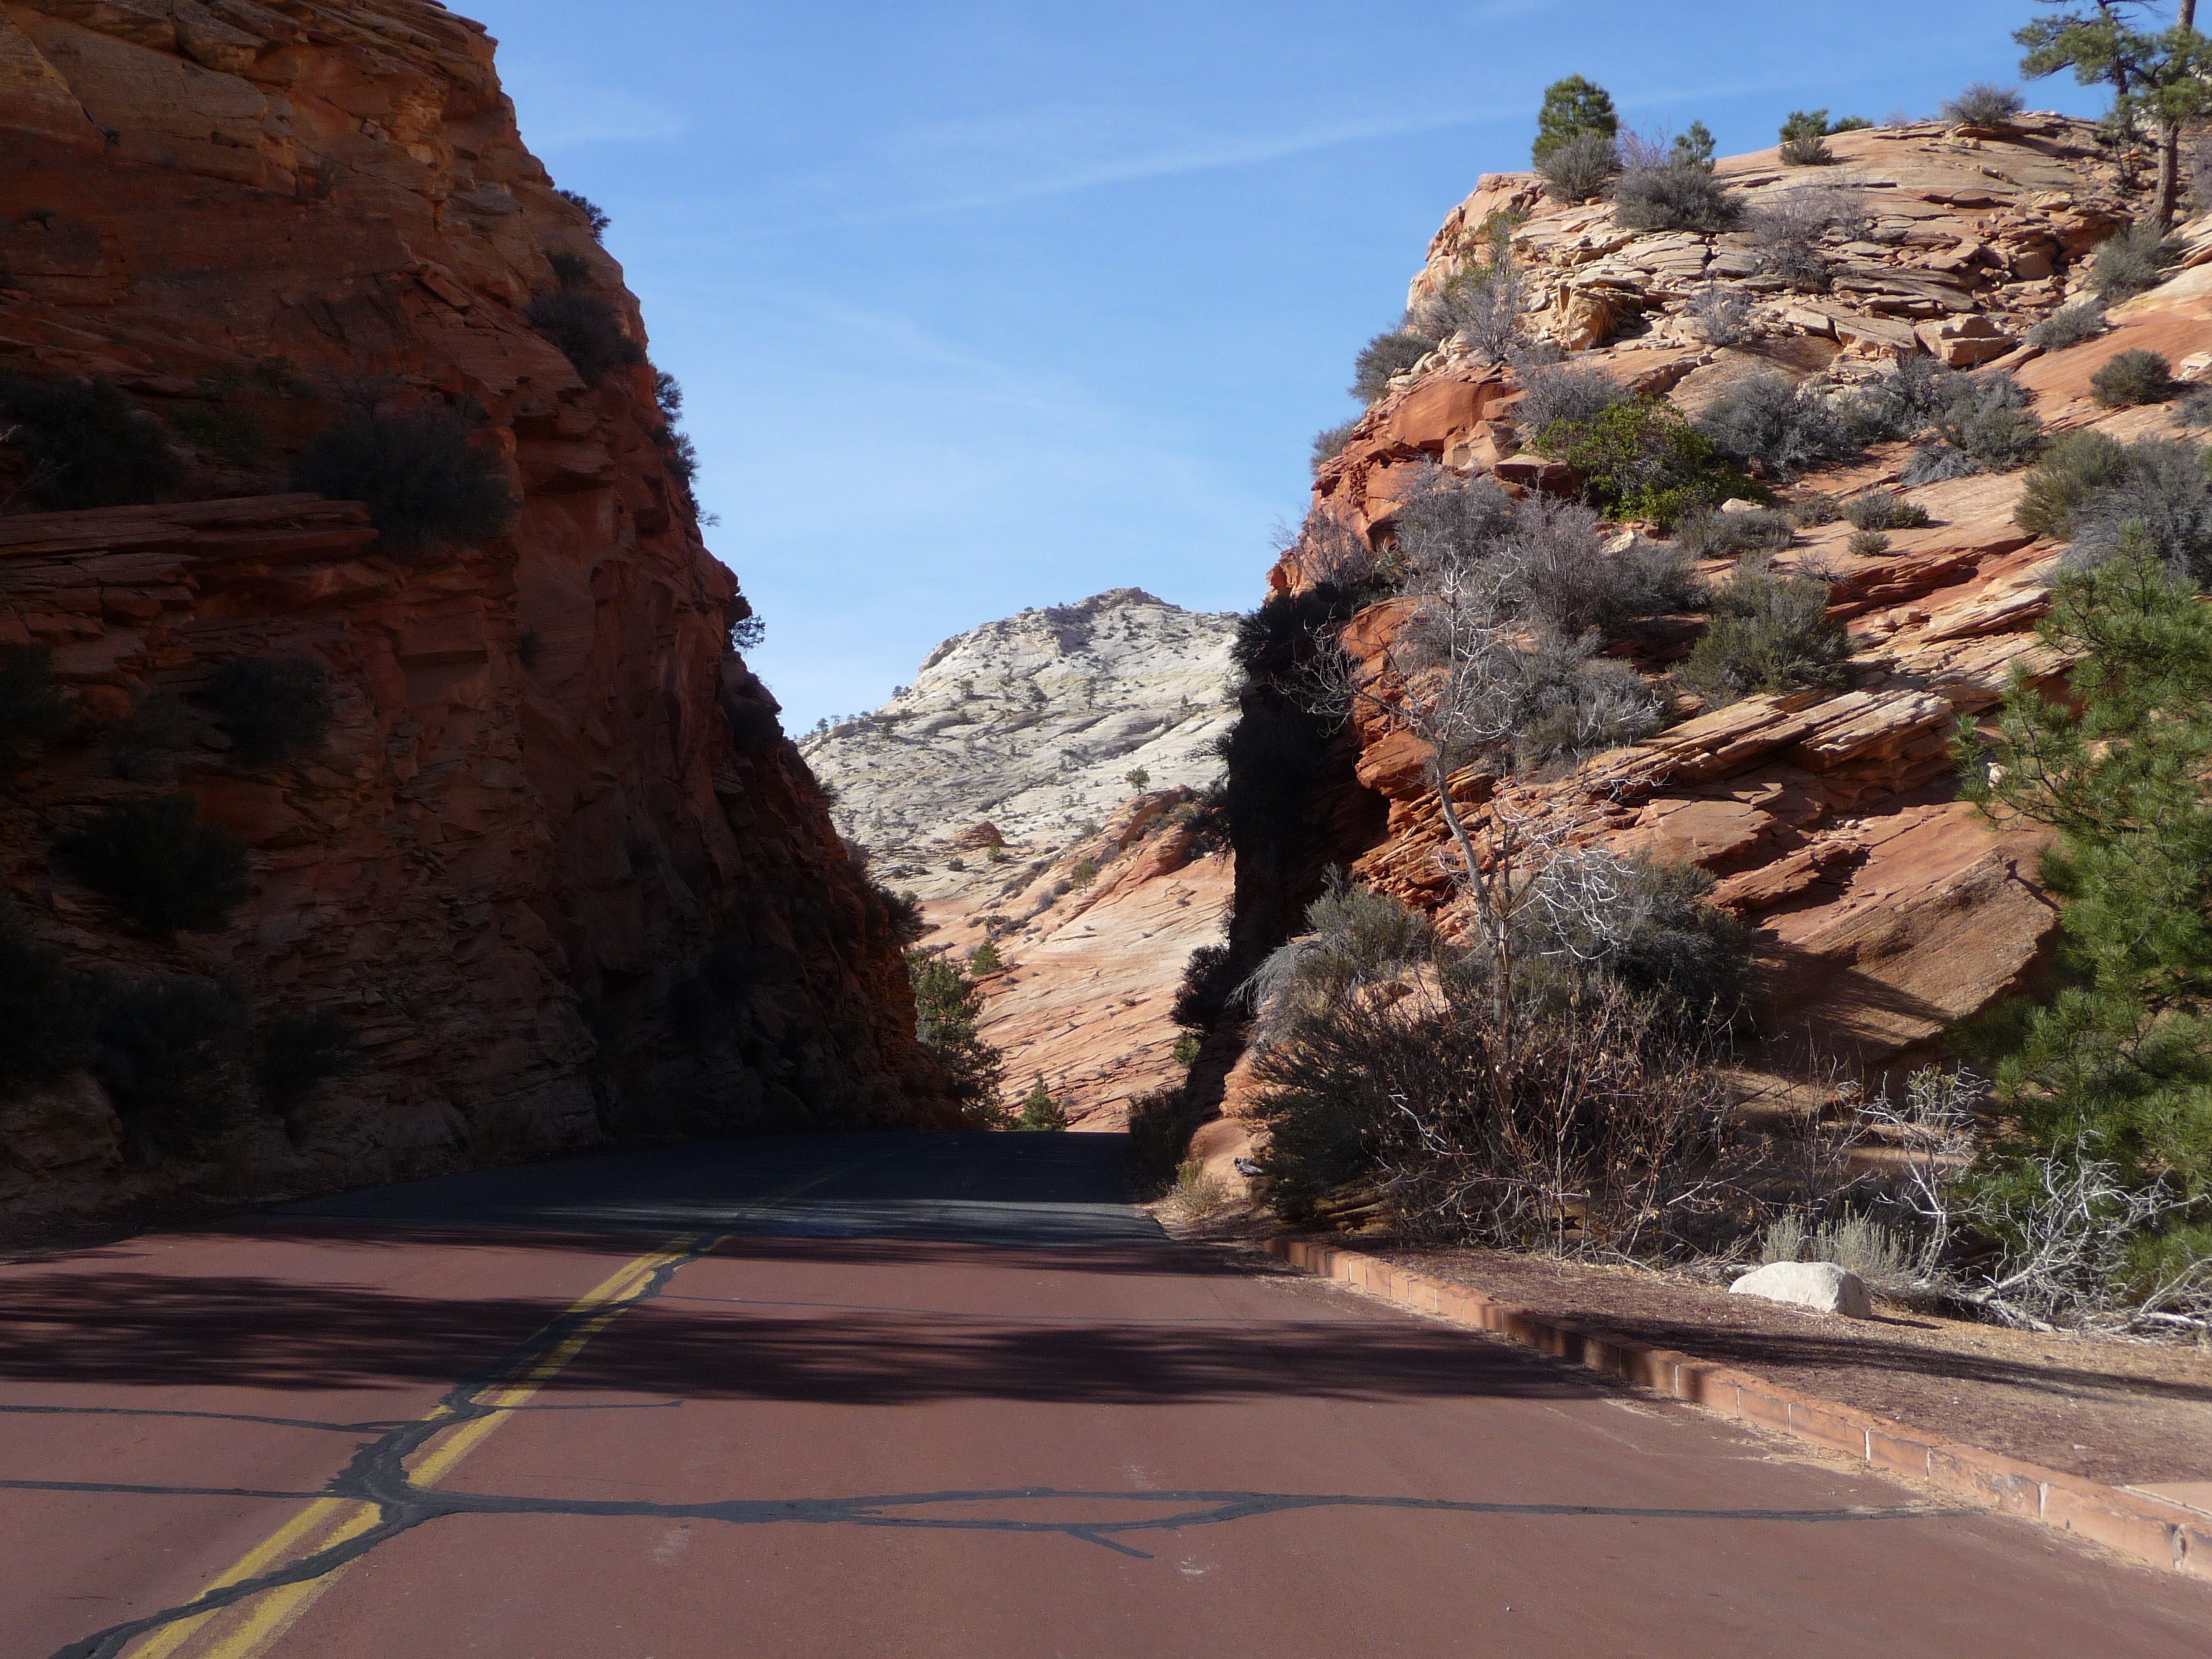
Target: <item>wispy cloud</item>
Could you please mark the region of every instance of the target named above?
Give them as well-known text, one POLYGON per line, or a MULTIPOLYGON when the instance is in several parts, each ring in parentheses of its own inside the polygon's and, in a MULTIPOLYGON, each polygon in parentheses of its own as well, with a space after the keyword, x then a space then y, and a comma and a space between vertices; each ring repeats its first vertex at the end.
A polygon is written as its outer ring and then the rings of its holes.
POLYGON ((945 122, 902 133, 884 154, 812 175, 803 185, 805 195, 854 200, 882 196, 903 183, 899 197, 840 217, 844 223, 874 223, 984 211, 1121 185, 1255 167, 1355 144, 1384 142, 1480 125, 1494 115, 1464 112, 1385 114, 1271 131, 1182 134, 1164 141, 1146 136, 1157 116, 1058 104, 988 118, 945 122))

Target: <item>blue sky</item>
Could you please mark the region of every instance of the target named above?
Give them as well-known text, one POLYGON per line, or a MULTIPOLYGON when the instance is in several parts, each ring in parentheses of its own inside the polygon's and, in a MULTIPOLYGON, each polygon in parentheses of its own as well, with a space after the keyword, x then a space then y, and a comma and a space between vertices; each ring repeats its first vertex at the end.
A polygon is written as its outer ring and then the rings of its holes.
MULTIPOLYGON (((1356 412, 1344 389, 1360 343, 1395 320, 1432 230, 1483 172, 1523 166, 1542 87, 1572 72, 1607 85, 1632 126, 1677 128, 1703 118, 1727 153, 1766 145, 1790 109, 1925 112, 1972 79, 2014 80, 2010 30, 2034 9, 2014 0, 1474 0, 1395 8, 1306 0, 765 4, 706 0, 459 0, 492 27, 526 137, 556 176, 612 213, 608 243, 643 301, 656 362, 684 382, 714 548, 766 618, 766 644, 752 657, 796 728, 879 703, 940 639, 1018 610, 1133 585, 1194 609, 1247 609, 1261 597, 1273 526, 1304 514, 1310 434, 1356 412)), ((2099 100, 2062 79, 2030 87, 2032 106, 2094 112, 2099 100)))

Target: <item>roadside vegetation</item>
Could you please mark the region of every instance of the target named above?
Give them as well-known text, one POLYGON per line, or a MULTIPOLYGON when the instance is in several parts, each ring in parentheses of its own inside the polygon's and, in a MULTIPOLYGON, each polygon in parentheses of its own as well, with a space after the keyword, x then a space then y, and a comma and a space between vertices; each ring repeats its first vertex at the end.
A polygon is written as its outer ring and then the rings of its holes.
MULTIPOLYGON (((982 994, 971 973, 945 953, 914 945, 907 949, 906 963, 915 996, 917 1037, 943 1067, 952 1085, 969 1127, 998 1130, 1017 1126, 1017 1116, 1003 1101, 1005 1063, 1000 1050, 981 1039, 976 1029, 983 1007, 982 994)), ((1050 1127, 1041 1122, 1025 1127, 1050 1127)))
MULTIPOLYGON (((1469 228, 1449 280, 1364 356, 1361 394, 1371 402, 1415 362, 1510 363, 1520 392, 1511 433, 1525 453, 1571 467, 1578 502, 1431 470, 1394 486, 1393 516, 1372 538, 1310 520, 1298 563, 1321 582, 1248 620, 1246 721, 1227 746, 1230 797, 1295 812, 1335 732, 1407 738, 1442 846, 1405 901, 1334 876, 1271 955, 1194 955, 1176 1007, 1197 1064, 1212 1032, 1249 1031, 1259 1126, 1257 1194, 1286 1220, 1384 1226, 1395 1237, 1642 1261, 1836 1260, 1893 1295, 2031 1328, 2210 1334, 2212 1326, 2212 460, 2185 438, 2050 432, 2009 372, 1954 369, 1922 353, 1874 373, 1750 373, 1685 412, 1553 344, 1510 217, 1469 228), (1833 612, 1845 581, 1800 538, 1822 524, 1860 571, 1933 520, 1905 491, 1954 478, 2024 471, 2018 524, 2067 548, 2044 635, 2060 679, 2016 678, 2002 706, 1959 738, 1961 791, 1994 817, 2048 825, 2045 879, 2063 905, 2052 982, 1949 1033, 1950 1059, 1892 1081, 1832 1082, 1827 1107, 1788 1136, 1747 1127, 1723 1079, 1735 1044, 1758 1024, 1761 993, 1741 923, 1709 902, 1702 875, 1613 855, 1571 791, 1540 787, 1598 752, 1741 697, 1844 689, 1854 645, 1833 612), (1801 479, 1886 453, 1899 488, 1806 496, 1801 479), (1347 621, 1386 600, 1393 620, 1345 647, 1347 621), (1680 641, 1655 663, 1634 641, 1680 641)), ((1836 136, 1870 124, 1801 110, 1781 124, 1782 183, 1746 200, 1717 170, 1702 128, 1671 143, 1626 131, 1606 89, 1576 76, 1547 88, 1530 160, 1553 202, 1603 205, 1624 230, 1741 234, 1759 295, 1823 294, 1848 280, 1852 243, 1892 237, 1838 160, 1836 136)), ((2136 31, 2133 8, 2052 8, 2019 31, 2024 76, 2066 72, 2112 91, 2107 152, 2148 207, 2071 263, 2077 297, 2028 331, 2033 346, 2063 352, 2108 333, 2107 309, 2158 286, 2176 267, 2181 138, 2212 113, 2212 45, 2191 27, 2136 31)), ((2170 433, 2212 425, 2212 393, 2191 390, 2161 354, 2131 349, 2100 367, 2090 392, 2106 410, 2173 404, 2170 433)), ((1178 1162, 1193 1103, 1188 1090, 1139 1104, 1133 1128, 1188 1215, 1227 1202, 1204 1168, 1178 1162)), ((1691 338, 1734 345, 1773 327, 1741 290, 1715 280, 1676 307, 1691 338)), ((1937 112, 1955 128, 1999 130, 2027 120, 2018 88, 1977 82, 1937 112)))

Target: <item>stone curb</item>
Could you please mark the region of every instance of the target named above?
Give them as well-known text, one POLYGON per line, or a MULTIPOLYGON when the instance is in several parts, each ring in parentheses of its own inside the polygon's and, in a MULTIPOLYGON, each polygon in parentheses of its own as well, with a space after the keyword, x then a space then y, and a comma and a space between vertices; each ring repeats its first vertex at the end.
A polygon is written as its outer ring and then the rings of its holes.
POLYGON ((1911 1475, 1971 1504, 2071 1532, 2153 1566, 2212 1580, 2212 1518, 2200 1518, 2149 1498, 1952 1442, 1892 1419, 1806 1395, 1755 1376, 1538 1313, 1353 1251, 1298 1237, 1267 1239, 1267 1251, 1297 1267, 1403 1306, 1503 1335, 1566 1362, 1618 1377, 1718 1414, 1789 1433, 1882 1472, 1911 1475))

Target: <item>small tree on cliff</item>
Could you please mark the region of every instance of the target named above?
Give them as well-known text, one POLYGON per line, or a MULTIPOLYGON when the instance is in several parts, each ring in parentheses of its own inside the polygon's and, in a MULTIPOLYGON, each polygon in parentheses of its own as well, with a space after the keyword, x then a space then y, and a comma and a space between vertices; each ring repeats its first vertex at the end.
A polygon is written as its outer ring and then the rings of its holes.
POLYGON ((1540 164, 1555 151, 1580 138, 1594 135, 1608 139, 1617 137, 1620 122, 1610 95, 1603 88, 1578 75, 1559 80, 1546 89, 1532 150, 1532 161, 1540 164))
POLYGON ((2021 72, 2038 78, 2070 69, 2079 84, 2112 86, 2115 100, 2106 122, 2114 139, 2125 142, 2148 125, 2158 137, 2159 160, 2154 217, 2161 230, 2173 220, 2180 187, 2179 149, 2183 126, 2212 111, 2212 45, 2195 27, 2196 0, 2179 0, 2172 27, 2155 32, 2130 27, 2130 18, 2164 10, 2142 0, 2095 0, 2087 8, 2062 0, 2037 0, 2056 11, 2017 30, 2014 39, 2026 49, 2021 72))
POLYGON ((1031 1090, 1025 1097, 1014 1126, 1018 1130, 1037 1132, 1066 1131, 1070 1126, 1065 1109, 1053 1097, 1042 1075, 1037 1073, 1031 1090))
MULTIPOLYGON (((2018 1162, 1991 1177, 1999 1185, 2041 1182, 2051 1164, 2109 1165, 2134 1193, 2154 1189, 2185 1204, 2212 1195, 2212 612, 2154 556, 2145 534, 2130 526, 2114 558, 2062 577, 2042 636, 2075 662, 2063 699, 2046 696, 2017 667, 1990 746, 1961 745, 1965 793, 1987 810, 2000 807, 2054 829, 2057 844, 2043 861, 2045 880, 2068 902, 2061 919, 2060 988, 2051 1001, 2008 1001, 1967 1033, 1993 1064, 1997 1093, 2045 1163, 2018 1162)), ((2182 1225, 2172 1203, 2130 1212, 2158 1224, 2136 1242, 2136 1272, 2153 1280, 2212 1257, 2212 1225, 2182 1225)))
POLYGON ((917 1036, 947 1070, 970 1127, 992 1129, 1006 1127, 1009 1117, 1000 1100, 1005 1064, 1000 1051, 981 1038, 976 1029, 983 1008, 983 995, 973 979, 956 963, 940 952, 915 946, 907 951, 906 960, 915 997, 917 1036))
POLYGON ((1545 628, 1527 601, 1547 570, 1574 563, 1583 541, 1595 548, 1595 514, 1542 501, 1515 503, 1491 484, 1463 485, 1438 475, 1419 488, 1399 521, 1398 553, 1407 573, 1403 594, 1410 610, 1374 659, 1361 660, 1340 646, 1320 653, 1308 685, 1315 708, 1412 736, 1424 750, 1427 781, 1455 855, 1449 873, 1465 897, 1488 969, 1494 1018, 1510 1051, 1515 1020, 1518 914, 1530 899, 1527 872, 1559 837, 1495 799, 1495 780, 1512 770, 1516 744, 1534 714, 1530 693, 1547 654, 1523 646, 1531 628, 1545 628), (1474 823, 1468 810, 1487 799, 1487 810, 1474 823), (1581 513, 1588 521, 1565 522, 1568 513, 1581 513))

